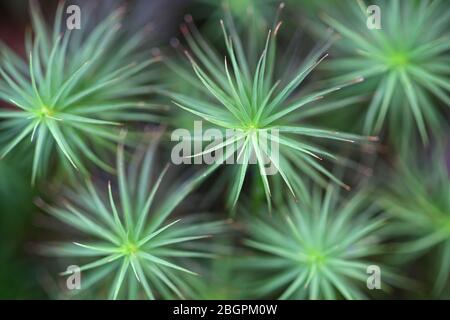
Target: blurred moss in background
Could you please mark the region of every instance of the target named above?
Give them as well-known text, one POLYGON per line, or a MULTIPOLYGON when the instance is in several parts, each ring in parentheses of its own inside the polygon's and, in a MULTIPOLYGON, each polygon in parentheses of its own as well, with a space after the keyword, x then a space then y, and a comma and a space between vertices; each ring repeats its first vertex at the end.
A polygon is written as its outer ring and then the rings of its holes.
POLYGON ((38 281, 37 273, 39 269, 27 249, 28 240, 32 232, 32 217, 36 210, 33 204, 34 191, 31 187, 29 181, 29 176, 26 169, 26 164, 20 162, 19 159, 10 159, 0 161, 0 249, 0 299, 10 298, 19 299, 41 298, 45 296, 38 281))

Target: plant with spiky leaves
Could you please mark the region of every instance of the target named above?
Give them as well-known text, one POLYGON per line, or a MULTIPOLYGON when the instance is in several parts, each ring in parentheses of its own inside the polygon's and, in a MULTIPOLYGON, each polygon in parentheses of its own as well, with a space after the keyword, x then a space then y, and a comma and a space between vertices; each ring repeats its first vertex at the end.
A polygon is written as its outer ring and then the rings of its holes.
POLYGON ((139 50, 144 38, 144 32, 139 32, 125 40, 119 29, 123 9, 117 10, 91 30, 83 28, 79 30, 63 30, 64 21, 62 17, 64 5, 60 4, 57 10, 53 30, 49 30, 45 23, 38 7, 32 3, 31 13, 35 38, 28 37, 26 42, 27 62, 0 43, 1 60, 0 67, 0 99, 12 105, 12 108, 4 108, 0 110, 1 125, 0 129, 1 157, 5 157, 8 153, 21 143, 29 150, 34 144, 34 158, 32 166, 32 182, 47 170, 56 152, 66 170, 70 170, 72 166, 86 174, 85 158, 106 170, 114 170, 103 160, 105 152, 114 150, 119 132, 117 125, 128 120, 148 121, 155 120, 155 116, 141 112, 155 107, 139 101, 140 96, 148 91, 148 86, 155 78, 155 73, 151 71, 141 72, 159 59, 149 58, 139 50))
POLYGON ((340 2, 340 9, 335 7, 323 18, 328 24, 342 35, 343 39, 337 42, 335 46, 340 55, 322 66, 337 74, 335 81, 344 81, 358 75, 364 76, 370 84, 372 98, 365 116, 364 129, 367 134, 379 134, 383 127, 388 126, 390 138, 400 146, 409 144, 411 135, 418 131, 423 142, 427 142, 430 134, 427 130, 438 136, 442 121, 438 105, 439 99, 446 107, 450 107, 450 85, 448 79, 450 73, 449 36, 449 15, 445 5, 440 1, 373 1, 369 4, 379 5, 381 12, 381 29, 370 29, 366 26, 367 18, 365 2, 359 0, 340 2))
MULTIPOLYGON (((249 256, 243 265, 247 268, 251 268, 253 274, 258 274, 261 280, 255 282, 254 292, 261 296, 272 296, 279 293, 279 299, 335 299, 339 298, 360 299, 367 297, 364 291, 367 279, 366 268, 374 263, 368 258, 380 252, 378 233, 385 223, 384 217, 373 217, 379 209, 369 203, 368 193, 362 190, 358 192, 344 201, 340 199, 336 189, 330 186, 323 196, 319 188, 314 188, 310 198, 298 203, 292 202, 278 209, 280 214, 269 217, 261 217, 249 215, 247 220, 250 236, 245 242, 247 246, 263 252, 253 257, 249 256)), ((397 277, 383 268, 383 289, 387 289, 384 280, 397 277)))
MULTIPOLYGON (((208 237, 222 230, 223 222, 201 222, 199 217, 186 218, 168 222, 169 216, 178 205, 204 178, 205 174, 201 173, 169 191, 166 197, 158 199, 159 188, 168 167, 163 170, 151 187, 152 166, 155 150, 155 143, 144 152, 136 152, 128 169, 125 169, 123 144, 119 146, 117 158, 118 187, 120 206, 116 205, 110 182, 107 194, 99 194, 91 182, 87 181, 87 187, 80 185, 68 193, 63 207, 56 207, 39 203, 45 210, 58 219, 86 235, 86 239, 70 243, 59 243, 44 246, 43 253, 72 259, 87 259, 91 261, 81 266, 80 271, 86 274, 83 281, 82 293, 88 293, 92 290, 103 289, 111 283, 108 298, 126 297, 130 299, 143 298, 142 292, 148 299, 163 298, 169 299, 184 298, 186 293, 190 293, 188 283, 183 280, 184 274, 195 274, 186 268, 193 258, 207 258, 213 256, 206 245, 198 243, 194 246, 191 242, 208 237)), ((61 275, 69 275, 69 270, 61 275)))
POLYGON ((413 259, 430 252, 435 253, 433 276, 435 276, 434 294, 439 296, 448 285, 450 270, 450 173, 445 162, 445 157, 438 148, 430 157, 426 157, 421 161, 411 161, 413 153, 409 155, 408 160, 402 160, 398 163, 400 171, 392 182, 391 180, 387 189, 380 196, 378 200, 380 206, 384 208, 386 212, 392 215, 394 219, 391 223, 391 234, 396 238, 400 237, 405 242, 398 244, 396 252, 406 254, 413 259))
POLYGON ((343 186, 348 187, 332 175, 326 168, 316 161, 325 157, 336 161, 336 156, 315 144, 314 139, 352 142, 371 140, 369 138, 298 124, 307 117, 351 104, 353 98, 343 101, 335 101, 331 103, 317 103, 323 96, 338 90, 343 86, 362 81, 360 76, 345 84, 298 95, 294 94, 299 86, 311 72, 325 57, 324 52, 328 47, 329 42, 319 50, 312 52, 305 62, 295 69, 295 74, 291 77, 284 75, 281 80, 273 81, 277 75, 276 38, 282 22, 274 24, 273 32, 269 31, 262 53, 257 61, 245 55, 253 50, 246 50, 232 23, 230 36, 221 20, 228 56, 224 63, 203 38, 190 20, 182 29, 190 48, 199 61, 186 51, 195 75, 191 75, 182 67, 172 64, 168 64, 191 84, 191 88, 196 88, 203 93, 199 97, 178 93, 170 94, 176 105, 206 121, 211 127, 222 131, 225 141, 193 156, 200 156, 214 152, 230 145, 237 145, 234 153, 226 152, 217 158, 219 162, 237 154, 238 165, 235 169, 235 177, 228 203, 230 207, 234 207, 241 192, 251 157, 256 157, 269 208, 271 193, 264 163, 268 163, 278 171, 291 192, 295 196, 287 171, 296 173, 300 172, 315 179, 321 178, 321 174, 325 175, 343 186), (272 154, 267 146, 270 142, 279 146, 279 154, 272 154), (226 136, 227 129, 233 129, 237 134, 226 136), (309 103, 314 109, 304 109, 309 103))

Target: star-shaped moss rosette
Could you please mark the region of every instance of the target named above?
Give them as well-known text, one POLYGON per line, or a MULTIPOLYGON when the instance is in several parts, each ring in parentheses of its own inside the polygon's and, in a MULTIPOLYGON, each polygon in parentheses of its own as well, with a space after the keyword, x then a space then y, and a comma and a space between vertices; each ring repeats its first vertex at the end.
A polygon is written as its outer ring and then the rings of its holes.
MULTIPOLYGON (((71 265, 78 264, 82 275, 81 289, 78 293, 97 297, 137 299, 151 299, 160 298, 169 299, 184 298, 194 295, 184 276, 197 274, 191 270, 193 259, 214 257, 208 242, 200 241, 224 230, 224 223, 215 221, 204 222, 200 216, 177 219, 169 219, 171 213, 192 190, 205 178, 206 174, 201 173, 184 182, 177 182, 175 186, 161 195, 160 186, 168 167, 163 170, 156 179, 150 179, 156 169, 152 164, 156 147, 153 143, 145 152, 136 152, 127 170, 125 166, 123 145, 119 146, 117 161, 119 199, 114 195, 113 186, 108 183, 108 192, 103 193, 88 180, 85 186, 79 185, 67 193, 62 206, 54 207, 38 201, 39 205, 50 214, 79 232, 84 237, 71 243, 62 242, 43 246, 42 252, 47 255, 62 257, 71 265)), ((62 272, 62 276, 69 276, 73 271, 62 272)))
POLYGON ((328 48, 329 42, 319 50, 315 50, 297 69, 287 71, 295 74, 291 77, 286 77, 286 73, 278 81, 273 79, 287 70, 277 70, 276 39, 282 22, 276 23, 273 30, 269 30, 261 56, 256 60, 246 57, 247 52, 255 50, 246 50, 232 22, 230 34, 221 20, 228 57, 223 61, 207 43, 189 19, 188 24, 181 27, 192 52, 185 51, 194 71, 190 73, 180 65, 169 63, 169 66, 191 85, 191 90, 200 90, 202 95, 175 93, 170 94, 176 105, 203 120, 212 128, 221 131, 225 138, 223 142, 193 156, 207 155, 232 145, 237 145, 234 153, 224 152, 222 160, 235 156, 237 164, 228 202, 230 207, 234 207, 240 195, 251 158, 256 158, 266 197, 269 207, 271 194, 265 163, 275 167, 294 196, 295 192, 285 171, 291 163, 297 173, 314 178, 319 173, 347 188, 349 187, 332 175, 320 162, 324 157, 335 161, 336 156, 316 144, 317 141, 331 140, 341 142, 358 142, 376 140, 376 137, 363 137, 358 135, 308 126, 302 122, 307 117, 352 104, 352 98, 342 101, 317 102, 324 96, 340 89, 344 86, 363 81, 363 77, 357 77, 341 85, 322 89, 307 93, 296 94, 297 89, 311 72, 326 56, 323 52, 328 48), (266 145, 274 144, 280 148, 276 156, 266 145), (228 135, 226 130, 234 130, 236 134, 228 135), (313 109, 308 110, 308 103, 313 109))
POLYGON ((385 191, 379 197, 378 202, 394 219, 391 224, 390 233, 393 237, 400 238, 403 242, 397 246, 397 252, 409 255, 413 260, 431 252, 432 270, 435 277, 434 286, 434 294, 438 296, 442 295, 445 288, 449 286, 450 262, 450 170, 447 166, 444 154, 437 149, 431 155, 421 158, 422 162, 413 160, 413 152, 404 160, 399 161, 399 173, 390 182, 385 191))
MULTIPOLYGON (((53 29, 49 30, 40 13, 39 7, 31 1, 31 13, 33 24, 34 39, 28 37, 26 43, 27 60, 25 60, 0 43, 0 99, 11 105, 11 108, 1 108, 0 113, 1 124, 0 131, 0 156, 3 158, 20 144, 30 153, 34 153, 32 176, 33 181, 50 167, 54 158, 58 157, 65 169, 75 168, 87 174, 86 159, 106 170, 113 170, 104 160, 104 152, 114 150, 119 133, 118 124, 130 121, 156 121, 157 117, 147 111, 160 108, 141 101, 143 93, 147 93, 156 76, 151 66, 160 58, 152 58, 140 50, 145 33, 139 32, 125 39, 120 31, 120 24, 124 11, 120 8, 91 29, 82 25, 81 29, 65 30, 65 22, 63 18, 64 4, 58 5, 53 29)), ((88 14, 82 16, 87 20, 88 14)))
POLYGON ((377 215, 379 208, 371 204, 367 192, 362 190, 344 199, 340 198, 336 188, 330 186, 324 193, 314 187, 310 198, 300 202, 290 201, 287 205, 278 207, 276 215, 266 216, 248 214, 246 220, 250 235, 244 244, 256 250, 255 254, 244 258, 241 267, 251 271, 254 276, 252 283, 253 290, 258 296, 285 299, 365 299, 369 294, 367 283, 369 266, 379 266, 382 276, 382 290, 388 289, 387 283, 401 283, 400 278, 375 260, 375 256, 383 251, 380 246, 381 236, 380 232, 385 225, 386 219, 377 215))
POLYGON ((418 132, 423 142, 427 142, 430 135, 439 136, 442 132, 442 111, 447 111, 450 106, 450 85, 449 81, 450 45, 450 21, 446 4, 441 1, 373 1, 366 5, 365 1, 343 1, 323 15, 323 20, 343 37, 334 47, 337 54, 335 59, 329 61, 322 66, 337 76, 333 80, 339 82, 351 79, 356 75, 365 76, 367 88, 359 87, 356 92, 370 90, 371 100, 367 105, 364 123, 364 129, 366 134, 379 134, 383 128, 387 128, 390 139, 398 145, 407 147, 412 136, 418 132), (380 10, 381 29, 369 29, 366 22, 374 17, 369 17, 366 11, 369 4, 378 6, 380 10))

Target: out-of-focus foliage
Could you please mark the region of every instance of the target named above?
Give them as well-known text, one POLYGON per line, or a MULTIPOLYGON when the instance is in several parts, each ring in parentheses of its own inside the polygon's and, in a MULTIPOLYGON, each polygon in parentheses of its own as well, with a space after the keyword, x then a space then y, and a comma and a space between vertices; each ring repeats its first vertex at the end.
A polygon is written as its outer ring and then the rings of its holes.
POLYGON ((385 210, 396 219, 390 224, 391 235, 403 239, 403 243, 397 247, 396 252, 400 255, 408 254, 413 258, 417 258, 425 254, 432 252, 435 256, 431 274, 434 278, 434 295, 438 297, 449 284, 450 264, 450 171, 447 165, 444 153, 438 148, 428 156, 421 156, 410 152, 407 160, 400 160, 398 172, 378 201, 385 210), (423 161, 413 160, 417 157, 423 161))
POLYGON ((322 15, 323 20, 338 32, 343 38, 335 44, 336 58, 327 62, 323 67, 335 75, 334 81, 341 82, 352 78, 356 75, 363 75, 370 85, 367 92, 371 95, 371 101, 367 104, 363 128, 367 134, 379 134, 384 127, 388 129, 390 140, 405 150, 408 146, 411 138, 418 131, 423 142, 428 142, 430 134, 437 138, 444 133, 442 126, 443 122, 443 115, 448 114, 450 103, 450 85, 449 81, 450 71, 450 32, 450 20, 448 4, 442 1, 401 1, 397 0, 387 1, 373 1, 368 4, 361 0, 356 1, 348 0, 330 6, 329 10, 324 9, 326 13, 322 15), (370 28, 366 25, 378 17, 374 14, 379 14, 381 29, 370 28), (379 12, 368 11, 367 5, 378 5, 379 12))
MULTIPOLYGON (((359 191, 347 199, 341 200, 336 189, 330 186, 324 194, 315 187, 310 198, 298 203, 291 201, 285 206, 281 206, 273 217, 264 217, 249 215, 247 220, 250 236, 245 242, 248 246, 259 251, 257 256, 248 258, 245 268, 250 269, 255 278, 259 279, 254 288, 254 294, 261 297, 278 295, 279 299, 335 299, 343 297, 347 299, 359 299, 366 298, 368 294, 366 284, 368 266, 375 265, 373 257, 381 252, 379 245, 382 239, 379 232, 386 223, 386 218, 377 216, 378 207, 370 203, 367 191, 359 191)), ((384 280, 390 279, 399 280, 398 276, 389 273, 383 266, 379 266, 383 271, 384 280)), ((384 289, 388 286, 384 282, 384 289)))
MULTIPOLYGON (((65 29, 65 21, 62 17, 65 6, 61 4, 57 10, 54 25, 50 31, 40 13, 40 8, 33 4, 31 8, 34 38, 29 34, 26 40, 27 61, 25 61, 0 42, 0 99, 14 106, 0 109, 0 119, 6 119, 1 123, 0 134, 1 157, 3 158, 21 143, 27 146, 26 151, 34 153, 32 179, 49 170, 55 155, 59 157, 66 171, 73 167, 87 175, 86 160, 93 162, 104 170, 114 171, 105 161, 108 149, 114 148, 118 135, 117 126, 121 123, 132 120, 139 121, 152 121, 156 118, 148 111, 155 107, 138 99, 149 92, 149 86, 156 78, 150 67, 159 58, 151 58, 139 49, 145 36, 145 32, 140 32, 131 37, 121 37, 120 26, 122 11, 116 10, 91 30, 84 28, 72 30, 65 29)), ((84 19, 89 18, 85 11, 84 19)))
POLYGON ((30 186, 27 174, 30 170, 27 170, 28 162, 15 157, 13 162, 7 161, 0 161, 0 239, 1 244, 0 249, 0 299, 7 299, 14 298, 19 299, 42 298, 43 294, 38 281, 37 262, 32 259, 27 245, 29 240, 30 232, 31 215, 35 209, 32 202, 34 191, 30 186))

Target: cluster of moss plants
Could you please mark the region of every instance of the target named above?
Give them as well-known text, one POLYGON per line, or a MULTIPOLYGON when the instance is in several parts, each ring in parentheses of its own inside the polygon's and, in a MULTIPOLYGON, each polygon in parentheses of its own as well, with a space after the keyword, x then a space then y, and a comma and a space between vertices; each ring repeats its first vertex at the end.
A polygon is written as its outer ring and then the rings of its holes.
MULTIPOLYGON (((133 32, 127 7, 113 8, 105 15, 95 15, 95 6, 81 5, 82 29, 66 29, 66 3, 59 2, 50 25, 35 1, 30 2, 31 30, 25 38, 25 55, 0 42, 0 221, 23 231, 24 238, 11 242, 11 250, 0 250, 0 259, 13 259, 21 278, 34 277, 33 294, 0 291, 0 297, 35 297, 91 299, 242 299, 248 298, 297 299, 450 298, 450 177, 449 132, 450 16, 444 1, 328 1, 197 1, 179 8, 185 15, 178 32, 157 47, 147 27, 133 32), (173 133, 180 129, 189 132, 188 144, 198 143, 191 154, 175 153, 173 133), (371 29, 366 22, 372 15, 367 5, 377 5, 381 14, 381 29, 371 29), (80 288, 69 288, 66 281, 75 271, 82 273, 80 288), (211 144, 212 137, 196 131, 195 122, 224 140, 211 144), (29 243, 26 255, 14 253, 25 251, 21 243, 29 243), (175 163, 174 154, 185 160, 175 163), (204 156, 215 161, 205 163, 204 156)), ((18 284, 0 268, 0 278, 18 284)), ((166 11, 177 9, 166 4, 166 11)))

